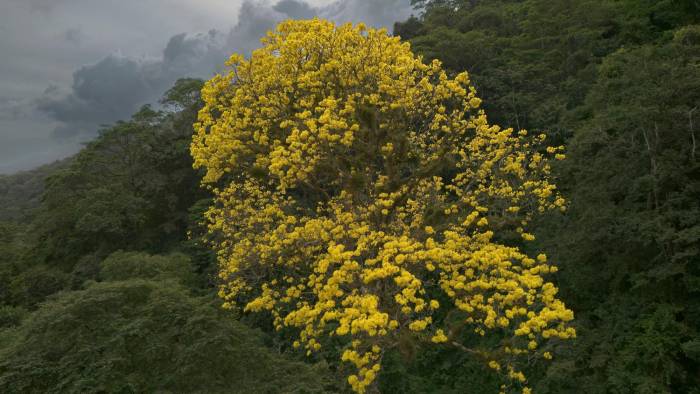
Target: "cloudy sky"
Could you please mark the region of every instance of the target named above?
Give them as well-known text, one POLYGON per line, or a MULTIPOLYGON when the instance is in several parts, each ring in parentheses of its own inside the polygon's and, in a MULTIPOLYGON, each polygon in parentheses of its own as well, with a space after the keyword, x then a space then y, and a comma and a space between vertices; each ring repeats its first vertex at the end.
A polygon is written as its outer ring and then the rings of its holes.
POLYGON ((259 37, 281 19, 319 16, 339 22, 364 22, 372 26, 390 28, 396 20, 405 20, 412 12, 409 0, 65 0, 0 0, 0 143, 0 174, 31 168, 75 153, 83 142, 95 136, 100 126, 126 118, 143 104, 155 102, 178 78, 189 76, 205 78, 215 73, 231 52, 248 52, 258 44, 259 37))

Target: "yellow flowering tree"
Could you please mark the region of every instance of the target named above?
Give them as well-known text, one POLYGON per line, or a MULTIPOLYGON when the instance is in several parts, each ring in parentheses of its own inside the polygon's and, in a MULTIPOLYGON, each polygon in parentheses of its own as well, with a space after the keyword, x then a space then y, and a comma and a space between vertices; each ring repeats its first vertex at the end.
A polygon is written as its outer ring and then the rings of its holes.
POLYGON ((484 354, 491 366, 517 381, 526 381, 513 362, 519 356, 536 354, 543 338, 569 338, 576 334, 567 324, 574 316, 556 296, 557 288, 543 276, 556 270, 542 253, 533 259, 518 249, 518 243, 535 239, 526 229, 533 216, 550 209, 564 209, 564 203, 550 179, 549 158, 563 158, 560 147, 544 147, 544 136, 530 137, 526 133, 489 125, 466 72, 449 78, 437 60, 428 65, 411 52, 409 44, 378 30, 348 24, 340 26, 319 19, 283 22, 262 40, 263 45, 247 60, 236 54, 227 62, 228 72, 208 80, 201 94, 206 106, 200 111, 191 148, 195 167, 206 169, 203 182, 215 192, 215 202, 208 212, 209 225, 218 255, 225 306, 240 306, 246 311, 271 313, 276 329, 290 328, 299 334, 293 345, 314 353, 333 338, 346 346, 339 352, 348 369, 348 382, 357 393, 369 390, 381 369, 382 354, 406 334, 447 346, 464 347, 457 335, 467 328, 477 336, 494 330, 504 337, 502 348, 484 354), (450 319, 439 318, 449 311, 450 319))

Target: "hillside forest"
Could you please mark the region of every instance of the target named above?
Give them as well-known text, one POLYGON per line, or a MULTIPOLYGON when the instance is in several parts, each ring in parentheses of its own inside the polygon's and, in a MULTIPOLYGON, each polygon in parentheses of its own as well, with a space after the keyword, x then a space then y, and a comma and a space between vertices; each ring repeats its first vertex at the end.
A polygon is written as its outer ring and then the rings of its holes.
MULTIPOLYGON (((291 285, 275 294, 277 282, 320 281, 324 270, 278 272, 278 261, 310 258, 316 241, 330 257, 343 238, 363 245, 362 230, 349 222, 314 241, 301 230, 286 234, 262 214, 273 200, 284 213, 307 226, 340 225, 341 211, 357 203, 389 235, 393 221, 413 220, 410 208, 395 214, 372 210, 371 190, 384 181, 387 201, 417 174, 437 183, 416 182, 415 204, 424 215, 420 230, 396 241, 420 236, 448 251, 460 212, 443 210, 462 174, 457 152, 469 139, 432 151, 437 141, 412 135, 425 152, 396 159, 411 141, 377 131, 380 111, 358 105, 359 130, 372 130, 394 144, 364 150, 342 140, 319 171, 306 174, 290 153, 285 165, 277 165, 276 145, 259 136, 229 135, 216 122, 249 107, 220 80, 179 79, 156 106, 144 106, 130 118, 105 127, 73 157, 28 171, 0 176, 0 392, 9 393, 117 392, 228 393, 502 393, 700 393, 700 32, 700 1, 688 0, 415 0, 416 15, 395 24, 392 38, 373 30, 359 35, 339 27, 343 44, 375 39, 402 54, 408 42, 419 72, 446 74, 433 82, 474 106, 468 111, 445 104, 446 108, 481 120, 477 106, 499 130, 512 129, 514 152, 525 148, 518 136, 542 136, 554 157, 540 175, 536 170, 503 180, 516 189, 521 181, 555 190, 550 202, 526 203, 478 222, 492 230, 480 247, 509 253, 511 260, 527 265, 531 255, 546 283, 530 293, 552 313, 552 341, 530 336, 521 353, 507 332, 512 314, 487 297, 470 295, 476 309, 510 316, 502 323, 489 324, 487 316, 469 322, 494 329, 480 332, 456 327, 463 311, 451 286, 429 268, 419 288, 406 278, 401 306, 412 302, 418 314, 394 325, 388 320, 370 328, 344 327, 349 308, 374 310, 387 286, 345 286, 347 309, 325 309, 327 318, 312 322, 320 306, 289 301, 301 296, 291 285), (420 167, 417 161, 441 151, 444 165, 420 167), (527 233, 509 220, 528 210, 527 233), (220 140, 240 144, 215 145, 204 137, 216 131, 224 133, 220 140), (390 175, 371 178, 360 169, 376 169, 390 175), (453 88, 452 82, 469 84, 474 90, 453 88), (326 322, 336 335, 320 335, 326 322), (226 264, 256 260, 252 267, 226 264), (383 325, 396 329, 395 335, 381 332, 383 325), (235 166, 220 164, 236 154, 235 166), (556 285, 556 300, 545 288, 556 285)), ((314 49, 308 40, 299 45, 290 34, 286 43, 268 35, 269 50, 252 56, 267 61, 294 45, 314 49)), ((319 59, 318 75, 353 61, 338 49, 339 64, 319 59)), ((241 56, 230 61, 242 82, 252 67, 241 56)), ((306 28, 323 38, 325 23, 288 24, 290 30, 306 28)), ((303 164, 317 160, 305 137, 299 136, 303 164)), ((489 158, 481 142, 467 156, 480 162, 489 158)), ((393 125, 429 123, 428 119, 395 117, 393 125)), ((509 265, 499 273, 524 282, 523 274, 509 265)), ((431 250, 410 249, 401 260, 419 259, 431 250)), ((340 263, 334 276, 339 282, 352 269, 340 263)), ((501 203, 495 194, 487 194, 493 207, 501 203)), ((523 308, 542 314, 537 302, 523 308)), ((397 196, 391 204, 408 203, 397 196)))

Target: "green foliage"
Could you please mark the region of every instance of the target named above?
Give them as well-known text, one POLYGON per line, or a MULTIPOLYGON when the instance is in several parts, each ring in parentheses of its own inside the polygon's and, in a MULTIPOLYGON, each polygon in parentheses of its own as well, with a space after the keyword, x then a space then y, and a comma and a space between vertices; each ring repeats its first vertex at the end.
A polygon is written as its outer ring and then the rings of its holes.
POLYGON ((453 71, 468 70, 473 78, 491 120, 498 124, 519 128, 545 130, 551 135, 571 134, 573 122, 571 110, 582 104, 590 87, 596 80, 595 66, 606 56, 621 46, 651 41, 663 35, 665 31, 692 21, 697 24, 700 13, 695 14, 686 12, 674 1, 609 1, 591 0, 577 1, 559 0, 555 1, 533 0, 522 1, 498 0, 483 2, 461 0, 452 2, 447 6, 440 2, 433 2, 418 24, 415 20, 395 24, 395 31, 400 35, 408 33, 414 47, 429 59, 439 58, 453 71), (654 23, 663 13, 665 22, 654 23))
POLYGON ((0 308, 0 329, 16 326, 21 322, 28 312, 23 308, 19 307, 15 307, 7 305, 2 305, 0 308))
POLYGON ((441 348, 422 346, 408 342, 403 347, 389 352, 385 356, 384 366, 380 381, 380 392, 388 394, 413 393, 455 394, 464 393, 466 387, 470 387, 470 392, 497 393, 502 380, 495 371, 487 367, 483 361, 471 354, 448 346, 441 348))
POLYGON ((133 279, 173 279, 184 283, 188 283, 192 281, 192 267, 189 259, 186 255, 180 254, 173 254, 168 256, 150 255, 144 253, 119 251, 114 253, 109 256, 101 263, 100 278, 107 281, 113 281, 133 279))
POLYGON ((9 297, 12 304, 32 307, 43 301, 49 296, 58 292, 66 288, 69 282, 69 275, 56 268, 47 265, 41 264, 32 267, 20 273, 11 280, 9 287, 9 297))
POLYGON ((0 351, 0 386, 4 392, 37 392, 48 393, 71 392, 167 392, 210 393, 241 392, 261 393, 324 392, 324 370, 275 355, 265 348, 262 335, 231 319, 222 317, 222 312, 207 299, 190 296, 187 290, 168 281, 159 282, 136 279, 134 280, 94 284, 81 291, 66 293, 45 304, 14 332, 14 342, 0 351))
POLYGON ((700 322, 700 199, 700 167, 697 149, 700 100, 700 3, 694 0, 638 1, 497 0, 486 2, 466 1, 426 2, 423 16, 396 25, 396 33, 410 38, 415 48, 429 58, 441 58, 452 71, 469 70, 492 121, 544 133, 567 146, 568 158, 558 169, 562 190, 571 203, 567 216, 550 217, 539 222, 539 239, 561 267, 558 278, 563 298, 577 313, 579 339, 559 350, 550 366, 533 365, 529 374, 536 391, 556 393, 568 392, 615 393, 686 393, 699 386, 697 352, 700 322))
POLYGON ((677 30, 674 38, 658 43, 617 51, 606 58, 599 67, 598 79, 588 95, 584 111, 589 114, 576 131, 570 145, 571 161, 563 171, 570 184, 571 211, 566 221, 550 227, 552 244, 558 244, 567 291, 582 311, 593 311, 601 319, 613 319, 615 326, 598 326, 593 316, 581 321, 588 327, 590 338, 582 337, 582 352, 596 362, 575 372, 598 376, 599 386, 612 387, 621 393, 630 388, 635 392, 680 392, 699 383, 696 371, 697 361, 683 356, 683 344, 698 340, 700 323, 698 262, 700 258, 700 166, 693 144, 700 94, 700 46, 688 38, 696 26, 677 30), (621 306, 637 312, 630 316, 621 306))
POLYGON ((201 80, 181 80, 163 97, 163 113, 145 107, 130 119, 108 128, 75 157, 55 166, 0 179, 0 200, 11 205, 0 213, 0 227, 0 392, 104 392, 305 393, 334 391, 324 366, 295 361, 270 350, 268 337, 232 319, 221 310, 211 291, 213 255, 197 241, 202 217, 206 193, 198 189, 199 175, 192 169, 189 149, 192 127, 198 108, 201 80), (29 201, 20 201, 19 194, 25 193, 29 201), (194 232, 192 240, 186 240, 188 230, 194 232), (162 250, 164 255, 150 254, 162 250))
POLYGON ((39 259, 61 265, 65 270, 70 270, 81 256, 93 253, 103 257, 118 249, 160 252, 170 249, 183 240, 188 226, 188 208, 205 194, 197 188, 199 177, 193 169, 188 152, 192 124, 199 104, 197 89, 202 85, 198 80, 180 80, 166 95, 163 102, 170 111, 161 113, 144 106, 130 121, 122 122, 102 131, 100 137, 86 146, 69 165, 49 177, 40 210, 32 224, 39 259))
POLYGON ((25 171, 10 175, 0 175, 0 222, 6 221, 23 222, 31 219, 33 212, 40 204, 46 177, 57 170, 67 165, 70 159, 66 159, 42 166, 32 170, 25 171))
POLYGON ((0 302, 4 303, 11 302, 10 285, 18 270, 18 264, 24 251, 25 247, 23 240, 23 229, 19 225, 12 223, 0 221, 0 302))
POLYGON ((175 85, 165 93, 160 102, 168 107, 169 111, 178 112, 180 117, 193 116, 196 109, 202 104, 200 98, 200 92, 204 84, 201 79, 185 78, 177 81, 175 85))

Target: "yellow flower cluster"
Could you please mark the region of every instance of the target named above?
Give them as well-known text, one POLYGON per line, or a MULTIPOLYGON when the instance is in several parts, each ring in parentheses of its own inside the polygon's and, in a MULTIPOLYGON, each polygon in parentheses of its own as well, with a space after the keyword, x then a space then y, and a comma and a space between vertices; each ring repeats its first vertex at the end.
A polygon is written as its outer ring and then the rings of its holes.
MULTIPOLYGON (((511 355, 534 353, 544 338, 570 338, 576 334, 567 324, 574 316, 556 296, 557 289, 543 276, 556 270, 542 253, 534 260, 515 247, 494 241, 501 232, 520 233, 525 241, 535 239, 526 229, 533 216, 550 209, 564 209, 565 202, 549 179, 549 160, 563 149, 543 146, 544 139, 489 124, 466 72, 449 79, 438 61, 426 64, 411 52, 409 44, 378 30, 348 24, 340 26, 317 20, 283 22, 263 39, 263 45, 247 60, 234 54, 228 62, 229 71, 207 82, 201 94, 206 106, 200 111, 191 148, 195 167, 205 169, 204 183, 214 191, 216 201, 207 214, 220 265, 221 295, 227 307, 242 306, 246 311, 271 313, 276 329, 295 328, 299 336, 293 345, 314 353, 334 336, 347 346, 341 357, 350 369, 347 381, 357 393, 365 392, 379 374, 383 352, 403 332, 443 345, 457 343, 435 313, 445 307, 456 311, 477 336, 494 329, 512 333, 505 351, 511 355)), ((510 378, 524 382, 524 376, 506 364, 510 378)), ((495 361, 489 365, 501 371, 501 365, 495 361)))

